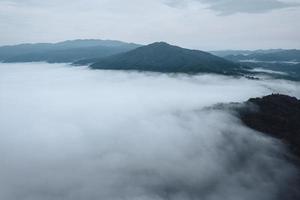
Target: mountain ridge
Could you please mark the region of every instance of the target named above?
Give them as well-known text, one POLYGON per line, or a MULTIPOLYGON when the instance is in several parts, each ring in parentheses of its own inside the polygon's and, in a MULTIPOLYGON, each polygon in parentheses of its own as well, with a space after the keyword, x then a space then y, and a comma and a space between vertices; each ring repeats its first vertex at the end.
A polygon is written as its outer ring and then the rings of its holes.
POLYGON ((145 46, 139 47, 133 50, 123 53, 115 55, 110 56, 99 60, 90 66, 93 69, 104 69, 127 70, 153 71, 158 72, 174 72, 191 73, 208 72, 224 74, 237 74, 241 67, 237 64, 232 62, 203 51, 197 50, 192 50, 172 45, 165 42, 156 42, 145 46))
POLYGON ((234 61, 252 60, 256 61, 267 62, 291 62, 295 61, 296 62, 300 62, 300 50, 294 49, 290 49, 288 50, 280 50, 272 52, 266 52, 264 53, 260 52, 256 52, 246 55, 241 54, 233 55, 229 55, 223 57, 225 58, 234 61))
POLYGON ((252 98, 247 101, 244 108, 239 110, 239 112, 242 122, 251 128, 269 135, 276 138, 280 139, 285 142, 289 144, 292 151, 300 158, 300 126, 299 122, 300 116, 300 100, 295 97, 290 96, 281 94, 273 94, 259 98, 252 98))
POLYGON ((103 57, 123 52, 128 51, 141 46, 141 45, 133 43, 128 43, 120 41, 114 40, 83 39, 82 40, 69 40, 61 42, 55 43, 31 43, 15 45, 9 45, 0 47, 0 60, 3 62, 35 62, 39 61, 54 62, 74 62, 78 60, 91 58, 98 57, 103 57))

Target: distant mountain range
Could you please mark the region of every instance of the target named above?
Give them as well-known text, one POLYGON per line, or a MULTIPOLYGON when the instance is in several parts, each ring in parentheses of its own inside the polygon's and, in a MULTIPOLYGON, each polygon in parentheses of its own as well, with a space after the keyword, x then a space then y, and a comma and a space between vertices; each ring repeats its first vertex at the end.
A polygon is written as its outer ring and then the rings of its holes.
POLYGON ((223 74, 237 74, 241 71, 240 65, 224 59, 203 51, 186 49, 177 46, 173 46, 164 42, 158 42, 149 45, 140 47, 130 51, 116 55, 111 56, 95 61, 95 63, 91 65, 91 68, 96 69, 107 69, 130 70, 152 71, 159 72, 175 72, 190 73, 207 72, 223 74))
POLYGON ((224 50, 210 51, 211 54, 222 57, 230 56, 241 55, 247 55, 260 53, 259 54, 273 53, 283 51, 283 49, 260 49, 256 50, 224 50))
MULTIPOLYGON (((276 62, 295 63, 299 62, 300 64, 300 50, 290 49, 292 50, 283 50, 277 49, 275 50, 264 50, 266 51, 261 50, 250 52, 242 52, 238 53, 238 51, 235 52, 233 51, 234 54, 226 54, 224 53, 222 57, 233 61, 238 61, 259 62, 276 62)), ((219 53, 220 56, 223 53, 219 53)))
POLYGON ((263 74, 271 76, 274 78, 286 79, 291 80, 300 81, 300 50, 292 49, 288 50, 280 49, 272 49, 268 50, 258 50, 252 51, 244 50, 246 51, 241 50, 215 51, 211 53, 221 56, 225 59, 230 60, 236 63, 240 63, 244 68, 248 68, 251 71, 256 74, 263 74))
POLYGON ((141 46, 141 45, 112 40, 71 40, 67 41, 58 43, 47 43, 27 44, 23 44, 11 46, 6 46, 0 47, 0 61, 5 62, 36 62, 43 61, 51 63, 68 62, 73 62, 84 59, 99 58, 108 56, 128 51, 136 48, 141 46))
POLYGON ((277 73, 272 75, 276 78, 281 78, 295 80, 300 80, 300 50, 285 50, 281 49, 259 50, 252 51, 248 50, 231 50, 206 52, 198 50, 187 49, 171 45, 164 42, 158 42, 145 46, 133 43, 129 43, 113 40, 103 40, 88 39, 84 40, 72 40, 56 43, 48 43, 24 44, 0 47, 0 62, 38 62, 61 63, 71 63, 74 65, 88 65, 93 69, 106 69, 129 70, 164 72, 199 73, 202 72, 208 73, 229 74, 233 75, 240 74, 245 74, 270 73, 266 72, 250 71, 253 69, 260 68, 282 72, 282 74, 277 73))

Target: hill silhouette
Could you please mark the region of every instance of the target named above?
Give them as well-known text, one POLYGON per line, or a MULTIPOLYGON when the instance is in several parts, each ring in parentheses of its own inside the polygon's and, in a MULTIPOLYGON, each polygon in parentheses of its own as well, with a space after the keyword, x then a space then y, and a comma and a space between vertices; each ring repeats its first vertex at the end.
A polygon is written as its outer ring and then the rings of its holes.
POLYGON ((154 71, 157 72, 175 72, 190 73, 207 72, 225 74, 237 74, 241 71, 240 65, 224 59, 203 51, 186 49, 176 46, 171 45, 164 42, 157 42, 146 46, 143 46, 127 52, 97 60, 94 64, 91 65, 91 68, 96 69, 126 70, 154 71))
POLYGON ((297 98, 279 94, 274 94, 260 98, 253 98, 249 99, 246 103, 246 109, 240 110, 240 115, 243 122, 249 127, 272 136, 280 139, 289 144, 292 151, 300 157, 300 122, 299 124, 300 116, 300 102, 297 98))
POLYGON ((12 63, 17 62, 38 62, 42 61, 51 63, 60 62, 74 62, 78 60, 104 57, 128 51, 136 48, 140 46, 140 45, 118 41, 110 40, 96 40, 89 39, 85 40, 72 40, 56 43, 47 43, 25 44, 6 46, 0 47, 0 61, 12 63))

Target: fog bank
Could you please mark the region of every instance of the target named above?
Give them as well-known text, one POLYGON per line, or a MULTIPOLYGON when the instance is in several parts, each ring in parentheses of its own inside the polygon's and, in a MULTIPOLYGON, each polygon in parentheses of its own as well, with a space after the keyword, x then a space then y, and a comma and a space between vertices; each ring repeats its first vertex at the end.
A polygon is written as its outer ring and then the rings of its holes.
POLYGON ((217 103, 242 102, 251 97, 256 97, 274 93, 281 93, 300 97, 300 88, 298 83, 280 80, 252 80, 214 75, 199 75, 195 76, 115 71, 90 70, 86 67, 71 67, 65 64, 22 63, 18 64, 0 64, 0 198, 8 200, 79 200, 83 199, 94 200, 103 199, 107 200, 132 199, 146 200, 185 199, 217 200, 221 199, 236 200, 270 200, 288 198, 284 195, 293 188, 287 182, 291 183, 297 172, 292 164, 287 163, 284 157, 288 153, 283 144, 276 140, 265 136, 242 125, 238 118, 225 111, 204 109, 217 103))

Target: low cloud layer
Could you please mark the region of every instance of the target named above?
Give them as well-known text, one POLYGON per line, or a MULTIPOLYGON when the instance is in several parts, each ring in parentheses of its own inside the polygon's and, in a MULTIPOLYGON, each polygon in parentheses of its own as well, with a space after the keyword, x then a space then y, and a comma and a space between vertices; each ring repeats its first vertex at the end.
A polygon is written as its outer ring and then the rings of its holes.
POLYGON ((0 198, 7 200, 63 200, 100 199, 117 200, 122 199, 163 200, 192 199, 215 200, 223 199, 238 200, 265 200, 286 199, 282 194, 287 194, 292 187, 286 183, 294 178, 295 168, 284 160, 283 155, 287 153, 284 146, 279 142, 247 128, 233 115, 221 110, 205 109, 217 103, 236 102, 246 101, 249 97, 261 96, 274 92, 280 92, 300 97, 299 84, 286 81, 271 80, 259 81, 211 75, 188 76, 114 71, 91 71, 84 67, 76 68, 60 64, 41 64, 0 64, 0 156, 1 160, 0 173, 0 198))
POLYGON ((220 14, 223 15, 229 15, 237 13, 262 13, 277 9, 279 9, 291 7, 296 7, 300 6, 299 1, 298 3, 294 2, 287 2, 276 0, 167 0, 167 4, 171 6, 181 6, 191 1, 203 3, 207 5, 209 9, 216 11, 220 14))

